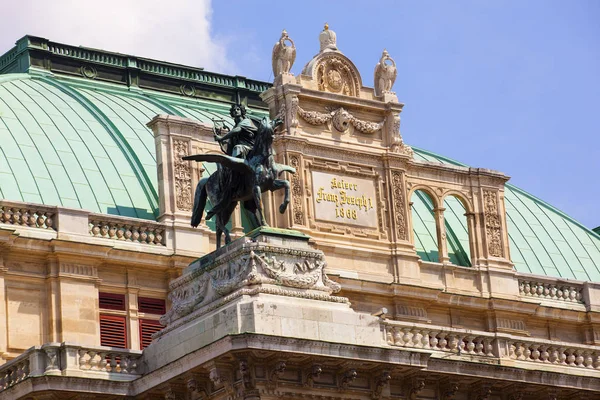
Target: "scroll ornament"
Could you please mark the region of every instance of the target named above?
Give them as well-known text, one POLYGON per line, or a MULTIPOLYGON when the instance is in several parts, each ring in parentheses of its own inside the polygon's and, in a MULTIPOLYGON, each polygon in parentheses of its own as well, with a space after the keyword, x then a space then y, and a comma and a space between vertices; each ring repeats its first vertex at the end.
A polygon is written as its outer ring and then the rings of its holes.
POLYGON ((307 111, 299 106, 297 107, 298 115, 304 120, 310 124, 315 126, 322 125, 332 122, 334 127, 341 132, 346 132, 350 124, 357 130, 362 133, 368 134, 372 134, 383 128, 385 121, 377 123, 358 119, 342 107, 327 113, 323 113, 316 111, 307 111))

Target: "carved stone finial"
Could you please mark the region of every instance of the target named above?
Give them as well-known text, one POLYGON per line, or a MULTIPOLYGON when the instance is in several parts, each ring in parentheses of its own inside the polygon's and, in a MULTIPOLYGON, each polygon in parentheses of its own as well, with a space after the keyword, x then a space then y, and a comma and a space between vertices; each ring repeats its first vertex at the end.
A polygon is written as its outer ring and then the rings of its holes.
POLYGON ((386 93, 391 93, 391 89, 397 77, 397 70, 395 61, 390 57, 388 52, 384 48, 384 50, 378 64, 376 65, 374 75, 374 87, 376 96, 380 96, 386 93))
POLYGON ((272 53, 272 63, 274 78, 282 74, 289 74, 296 57, 296 49, 293 40, 289 38, 287 31, 283 29, 281 37, 278 42, 274 45, 272 53))
POLYGON ((320 46, 320 52, 331 51, 337 51, 336 38, 336 34, 334 31, 330 30, 328 24, 326 23, 324 28, 322 32, 321 32, 319 36, 320 46))

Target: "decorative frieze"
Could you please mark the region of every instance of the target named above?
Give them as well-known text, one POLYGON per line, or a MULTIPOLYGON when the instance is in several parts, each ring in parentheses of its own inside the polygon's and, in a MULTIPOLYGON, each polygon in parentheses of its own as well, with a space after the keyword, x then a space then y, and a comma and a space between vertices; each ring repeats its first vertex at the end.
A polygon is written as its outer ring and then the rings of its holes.
POLYGON ((192 183, 190 162, 182 160, 182 157, 189 155, 189 142, 182 140, 173 140, 174 175, 176 203, 177 208, 182 211, 191 211, 192 207, 192 183))
POLYGON ((35 228, 52 230, 56 230, 54 227, 54 217, 55 213, 51 207, 37 206, 31 207, 24 204, 20 205, 14 205, 8 202, 0 202, 0 223, 35 228))
POLYGON ((519 280, 519 293, 523 296, 552 300, 554 300, 584 304, 582 293, 583 288, 579 285, 560 283, 556 283, 542 282, 530 280, 519 280))
POLYGON ((131 220, 123 220, 115 218, 111 218, 105 215, 94 214, 89 216, 89 233, 91 236, 134 243, 154 245, 165 246, 165 227, 161 224, 150 221, 138 220, 138 223, 131 223, 131 220))
POLYGON ((498 204, 497 193, 489 190, 483 190, 484 204, 484 211, 486 234, 488 246, 488 252, 490 256, 497 257, 503 257, 502 241, 501 234, 501 227, 498 204))

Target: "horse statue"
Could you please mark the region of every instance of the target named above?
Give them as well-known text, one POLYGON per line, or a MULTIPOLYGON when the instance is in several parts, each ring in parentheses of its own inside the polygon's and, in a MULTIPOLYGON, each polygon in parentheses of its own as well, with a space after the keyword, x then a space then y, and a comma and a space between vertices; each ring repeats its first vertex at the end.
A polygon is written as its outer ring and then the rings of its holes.
POLYGON ((196 228, 200 223, 208 200, 215 206, 207 213, 206 220, 216 215, 216 244, 217 250, 221 245, 221 235, 225 234, 225 244, 229 244, 231 240, 229 231, 226 226, 238 202, 242 201, 245 209, 251 212, 259 226, 268 226, 264 218, 262 200, 262 192, 284 189, 284 198, 279 208, 280 213, 284 213, 290 201, 290 185, 288 180, 279 178, 282 173, 286 172, 295 173, 295 168, 283 164, 279 164, 274 161, 272 146, 275 128, 283 122, 279 117, 272 121, 265 117, 261 122, 256 134, 254 145, 245 159, 221 154, 200 154, 183 157, 183 160, 193 160, 199 162, 214 162, 220 164, 216 172, 207 177, 200 180, 195 191, 193 211, 191 225, 196 228))

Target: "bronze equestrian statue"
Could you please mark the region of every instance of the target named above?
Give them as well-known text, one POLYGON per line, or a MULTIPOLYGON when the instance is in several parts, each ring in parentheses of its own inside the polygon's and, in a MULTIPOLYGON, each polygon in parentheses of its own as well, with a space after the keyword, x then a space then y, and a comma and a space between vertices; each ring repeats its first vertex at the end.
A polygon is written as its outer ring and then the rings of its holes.
POLYGON ((200 223, 208 198, 214 206, 207 214, 206 219, 215 216, 217 248, 221 246, 221 235, 225 233, 225 244, 231 243, 230 233, 226 226, 238 202, 243 200, 244 208, 254 216, 255 224, 259 226, 268 226, 264 218, 261 192, 285 189, 284 199, 279 208, 280 213, 284 213, 290 200, 290 185, 288 180, 279 178, 283 172, 295 173, 295 168, 274 162, 272 146, 275 128, 283 122, 279 119, 271 120, 264 117, 257 128, 252 120, 246 117, 245 108, 241 105, 233 104, 230 112, 236 124, 230 131, 215 128, 215 140, 219 142, 225 154, 200 154, 184 157, 182 159, 203 162, 214 162, 219 164, 217 171, 207 178, 202 178, 196 187, 191 225, 196 228, 200 223))

